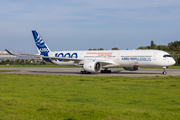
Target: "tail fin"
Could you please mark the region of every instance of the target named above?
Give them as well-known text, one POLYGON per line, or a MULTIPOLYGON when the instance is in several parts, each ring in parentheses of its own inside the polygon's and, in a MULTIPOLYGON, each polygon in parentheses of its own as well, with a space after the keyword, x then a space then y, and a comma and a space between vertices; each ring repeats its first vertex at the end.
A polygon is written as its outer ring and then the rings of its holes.
POLYGON ((35 43, 37 47, 37 49, 39 53, 40 54, 46 56, 48 56, 48 52, 50 52, 50 50, 46 44, 43 40, 39 33, 35 30, 32 30, 33 38, 34 36, 35 43))

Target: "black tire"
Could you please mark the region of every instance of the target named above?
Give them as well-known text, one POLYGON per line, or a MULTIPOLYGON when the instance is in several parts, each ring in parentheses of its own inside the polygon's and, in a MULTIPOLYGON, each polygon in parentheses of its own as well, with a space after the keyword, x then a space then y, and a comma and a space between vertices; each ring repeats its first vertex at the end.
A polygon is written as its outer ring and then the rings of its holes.
POLYGON ((164 70, 162 74, 165 75, 168 73, 165 71, 164 70))

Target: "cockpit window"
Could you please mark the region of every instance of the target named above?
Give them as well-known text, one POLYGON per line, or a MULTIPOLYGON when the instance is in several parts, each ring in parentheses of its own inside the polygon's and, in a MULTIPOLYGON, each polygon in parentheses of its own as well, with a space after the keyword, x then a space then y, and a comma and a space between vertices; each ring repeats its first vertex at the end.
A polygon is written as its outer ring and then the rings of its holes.
POLYGON ((165 55, 162 57, 173 57, 170 55, 165 55))

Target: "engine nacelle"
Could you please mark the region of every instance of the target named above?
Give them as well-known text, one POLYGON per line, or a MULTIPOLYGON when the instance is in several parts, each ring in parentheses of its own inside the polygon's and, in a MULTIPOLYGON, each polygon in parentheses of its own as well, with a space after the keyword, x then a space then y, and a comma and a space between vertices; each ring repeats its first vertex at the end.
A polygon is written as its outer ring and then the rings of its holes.
POLYGON ((133 71, 139 70, 140 67, 122 67, 126 70, 133 71))
POLYGON ((84 70, 88 72, 99 72, 100 71, 102 66, 101 63, 94 61, 87 61, 89 62, 85 62, 83 66, 84 70))

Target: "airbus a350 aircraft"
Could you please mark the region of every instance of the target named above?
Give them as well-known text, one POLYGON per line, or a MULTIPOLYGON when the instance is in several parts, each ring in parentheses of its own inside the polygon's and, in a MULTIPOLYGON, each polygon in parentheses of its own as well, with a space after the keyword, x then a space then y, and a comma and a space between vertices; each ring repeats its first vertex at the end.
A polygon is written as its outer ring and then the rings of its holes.
MULTIPOLYGON (((39 55, 20 54, 21 55, 39 57, 46 61, 51 62, 58 65, 75 66, 82 66, 82 70, 81 73, 84 74, 88 74, 92 72, 111 73, 111 70, 108 70, 108 68, 118 67, 122 67, 126 70, 128 70, 135 71, 139 69, 139 67, 163 67, 164 71, 163 70, 163 74, 167 74, 166 69, 169 66, 171 66, 175 64, 175 60, 166 52, 158 50, 116 50, 86 51, 51 51, 46 44, 40 35, 36 30, 33 30, 32 32, 39 55)), ((6 50, 9 54, 14 55, 19 55, 19 54, 14 54, 7 50, 6 50)))

